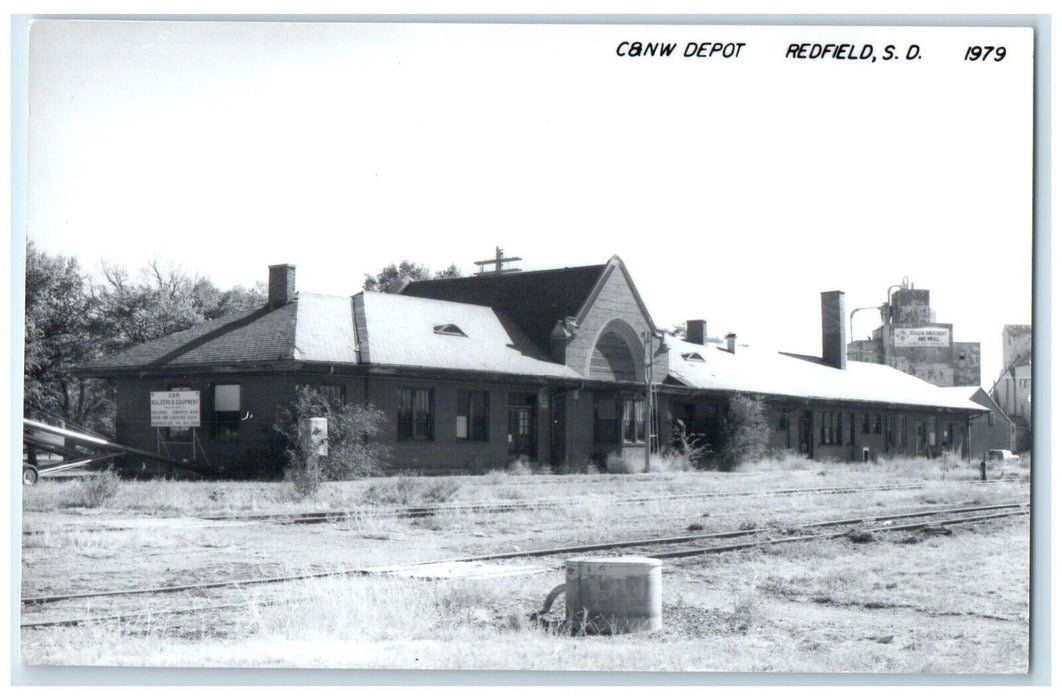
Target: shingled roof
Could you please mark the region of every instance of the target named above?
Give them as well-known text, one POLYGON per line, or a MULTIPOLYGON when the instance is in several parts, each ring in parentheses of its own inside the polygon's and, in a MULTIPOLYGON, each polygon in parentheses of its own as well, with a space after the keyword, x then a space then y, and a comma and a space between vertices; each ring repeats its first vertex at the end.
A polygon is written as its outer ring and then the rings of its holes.
POLYGON ((358 335, 363 362, 378 366, 438 369, 575 380, 580 377, 574 370, 553 361, 503 312, 484 306, 382 293, 364 292, 354 299, 358 335))
POLYGON ((736 353, 729 352, 723 346, 694 344, 668 336, 664 339, 668 349, 669 380, 693 389, 752 393, 765 395, 845 401, 878 402, 896 405, 957 409, 974 412, 984 412, 983 407, 963 396, 947 391, 886 365, 848 360, 845 370, 834 368, 815 358, 807 359, 789 354, 741 346, 736 353))
POLYGON ((267 307, 203 323, 186 330, 134 346, 116 354, 96 360, 80 368, 79 373, 91 376, 94 372, 109 372, 130 369, 153 369, 265 363, 284 361, 352 363, 357 362, 350 298, 314 294, 300 293, 295 301, 275 308, 267 307))
POLYGON ((576 316, 591 293, 608 264, 448 279, 417 281, 410 283, 400 292, 406 296, 458 302, 489 307, 504 312, 544 353, 550 349, 550 335, 557 321, 576 316))

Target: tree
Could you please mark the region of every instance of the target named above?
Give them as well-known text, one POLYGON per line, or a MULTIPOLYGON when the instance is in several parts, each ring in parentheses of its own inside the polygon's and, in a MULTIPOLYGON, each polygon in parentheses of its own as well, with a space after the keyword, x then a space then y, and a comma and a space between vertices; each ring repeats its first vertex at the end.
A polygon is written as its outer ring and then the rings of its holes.
POLYGON ((687 340, 687 326, 684 322, 683 323, 675 324, 666 330, 667 335, 683 340, 687 340))
POLYGON ((74 377, 71 370, 100 356, 116 353, 131 346, 186 329, 201 322, 256 308, 265 303, 265 290, 261 283, 250 289, 239 286, 223 292, 208 279, 186 273, 178 267, 151 262, 135 281, 124 267, 104 263, 101 280, 95 282, 81 270, 76 258, 46 255, 29 242, 26 257, 26 321, 25 325, 24 412, 28 416, 53 420, 57 418, 109 433, 113 427, 113 401, 107 385, 97 380, 74 377))
POLYGON ((105 352, 116 352, 131 346, 187 329, 199 323, 256 308, 265 303, 264 287, 260 284, 250 290, 241 286, 222 292, 210 279, 187 274, 180 267, 163 265, 153 260, 141 273, 139 281, 134 281, 124 268, 106 263, 103 267, 104 282, 93 289, 98 302, 98 312, 95 317, 95 332, 100 338, 105 352))
POLYGON ((394 292, 406 277, 414 281, 434 279, 446 279, 460 277, 462 272, 453 264, 443 270, 432 272, 427 266, 406 260, 402 260, 398 265, 392 264, 385 267, 376 275, 366 274, 363 286, 364 291, 387 292, 394 292))
POLYGON ((29 242, 26 254, 26 295, 24 375, 24 413, 29 417, 51 419, 60 418, 81 425, 92 423, 95 427, 105 427, 98 419, 109 402, 109 394, 99 382, 70 376, 69 368, 92 359, 98 351, 92 332, 92 319, 97 313, 97 303, 90 293, 88 280, 81 270, 76 259, 45 254, 29 242))
POLYGON ((766 416, 766 405, 761 397, 735 393, 729 400, 723 423, 723 443, 721 469, 725 471, 731 471, 744 462, 756 461, 766 456, 769 436, 769 428, 766 416))
POLYGON ((286 441, 286 462, 285 475, 302 497, 314 495, 322 482, 368 476, 380 472, 389 454, 387 447, 372 441, 382 430, 385 419, 382 412, 368 404, 346 404, 337 399, 331 400, 312 386, 299 386, 295 400, 280 412, 274 428, 286 441), (313 432, 309 418, 327 418, 327 455, 317 454, 322 437, 313 432))

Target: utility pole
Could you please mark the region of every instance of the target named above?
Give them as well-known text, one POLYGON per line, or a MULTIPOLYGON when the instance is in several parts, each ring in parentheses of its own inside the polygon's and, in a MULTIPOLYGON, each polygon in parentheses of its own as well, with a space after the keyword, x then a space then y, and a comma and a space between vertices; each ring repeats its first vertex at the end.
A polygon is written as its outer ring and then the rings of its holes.
POLYGON ((480 266, 479 271, 474 274, 474 276, 497 275, 507 272, 516 272, 521 271, 517 268, 504 268, 502 263, 521 261, 521 257, 504 257, 504 252, 500 247, 496 247, 495 257, 492 259, 476 261, 473 264, 480 266), (484 269, 485 265, 494 265, 494 270, 484 269))
POLYGON ((653 392, 652 388, 653 380, 653 356, 654 352, 653 341, 653 331, 644 331, 643 336, 646 352, 645 374, 646 382, 646 410, 645 421, 646 443, 644 462, 646 474, 650 468, 650 456, 652 444, 654 423, 653 418, 653 392))

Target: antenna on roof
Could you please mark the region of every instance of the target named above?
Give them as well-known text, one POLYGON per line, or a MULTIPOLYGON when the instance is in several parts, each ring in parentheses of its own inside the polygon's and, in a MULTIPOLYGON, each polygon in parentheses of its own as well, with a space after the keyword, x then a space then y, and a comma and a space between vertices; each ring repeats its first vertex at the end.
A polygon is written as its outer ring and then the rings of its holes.
POLYGON ((473 276, 498 275, 511 272, 519 272, 520 268, 504 268, 503 263, 519 261, 523 259, 519 257, 504 257, 504 252, 500 247, 496 247, 496 253, 493 259, 478 261, 472 263, 481 267, 473 276), (484 265, 493 265, 495 269, 484 269, 484 265))

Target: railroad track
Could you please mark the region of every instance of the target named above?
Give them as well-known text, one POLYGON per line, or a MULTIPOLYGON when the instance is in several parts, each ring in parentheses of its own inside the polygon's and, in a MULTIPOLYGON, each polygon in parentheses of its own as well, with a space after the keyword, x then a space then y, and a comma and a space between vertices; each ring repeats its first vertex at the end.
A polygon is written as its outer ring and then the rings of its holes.
MULTIPOLYGON (((586 499, 579 497, 493 502, 447 503, 393 507, 366 506, 362 508, 294 513, 223 514, 198 516, 204 523, 184 522, 183 526, 191 528, 212 524, 220 526, 272 524, 288 525, 328 523, 369 517, 380 518, 413 519, 467 513, 503 513, 540 509, 578 506, 586 503, 586 499)), ((615 505, 632 505, 662 501, 681 501, 728 498, 769 498, 789 496, 846 494, 854 493, 921 489, 931 482, 925 480, 869 486, 824 487, 783 489, 766 491, 757 490, 666 493, 615 498, 608 501, 615 505)), ((50 530, 23 530, 23 536, 50 534, 128 531, 136 526, 111 526, 94 528, 57 528, 50 530)), ((970 480, 958 483, 980 485, 1007 483, 1011 482, 970 480)))
MULTIPOLYGON (((852 535, 854 527, 861 536, 906 530, 937 529, 1029 514, 1029 502, 948 508, 884 514, 810 523, 783 529, 761 528, 711 533, 687 534, 645 539, 592 543, 516 552, 511 551, 416 563, 250 579, 208 582, 174 586, 33 596, 21 599, 23 608, 36 608, 61 601, 96 598, 147 595, 164 595, 182 592, 235 589, 316 579, 376 575, 411 575, 418 570, 443 565, 466 564, 513 559, 539 559, 566 554, 613 551, 625 553, 637 553, 656 558, 674 559, 823 539, 835 539, 852 535), (691 542, 735 540, 726 544, 690 547, 691 542)), ((19 625, 24 628, 63 626, 135 619, 242 607, 245 603, 226 603, 159 610, 141 610, 136 612, 62 620, 24 621, 19 625)), ((292 597, 285 597, 282 602, 292 602, 292 597)))

